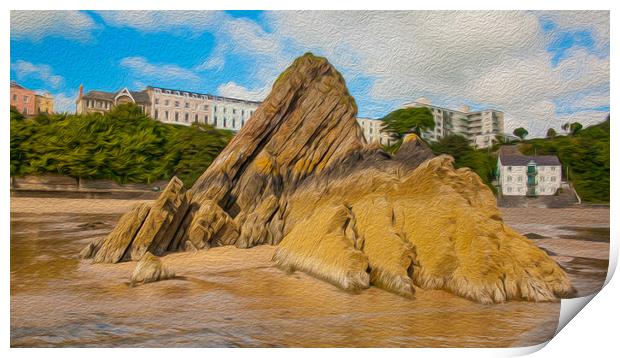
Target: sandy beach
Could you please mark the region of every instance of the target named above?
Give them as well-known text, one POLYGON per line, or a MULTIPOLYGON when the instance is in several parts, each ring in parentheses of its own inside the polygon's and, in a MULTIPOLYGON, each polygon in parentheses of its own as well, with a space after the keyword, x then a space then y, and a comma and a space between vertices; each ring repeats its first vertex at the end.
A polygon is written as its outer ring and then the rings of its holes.
MULTIPOLYGON (((483 305, 466 300, 444 291, 418 289, 413 301, 373 287, 358 294, 351 294, 301 272, 288 274, 273 266, 271 259, 275 246, 261 246, 250 249, 223 247, 191 253, 174 253, 163 257, 163 262, 176 272, 176 279, 130 288, 128 282, 135 263, 93 265, 76 257, 79 252, 92 238, 107 235, 121 215, 137 202, 129 200, 11 198, 11 347, 59 346, 144 347, 172 346, 225 347, 486 347, 527 346, 547 341, 555 333, 560 303, 509 302, 495 305, 483 305)), ((609 208, 579 208, 575 209, 502 209, 505 222, 529 237, 565 267, 580 296, 600 290, 605 277, 609 245, 609 208)))

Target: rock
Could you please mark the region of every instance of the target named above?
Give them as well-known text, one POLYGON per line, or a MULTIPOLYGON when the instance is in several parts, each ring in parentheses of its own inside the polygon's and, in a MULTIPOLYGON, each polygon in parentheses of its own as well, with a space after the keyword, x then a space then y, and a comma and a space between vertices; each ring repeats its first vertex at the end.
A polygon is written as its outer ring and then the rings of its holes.
POLYGON ((164 265, 162 263, 160 259, 149 252, 146 252, 138 262, 132 274, 130 284, 132 286, 173 278, 175 277, 174 272, 164 265))
POLYGON ((89 259, 93 258, 103 243, 105 238, 106 237, 101 237, 93 240, 85 247, 81 251, 78 256, 79 258, 84 259, 89 259))
POLYGON ((113 230, 104 241, 94 257, 93 263, 116 263, 120 261, 125 253, 132 243, 138 231, 141 227, 150 210, 150 205, 147 203, 142 203, 135 206, 127 213, 122 216, 113 230))
POLYGON ((160 255, 166 251, 170 243, 173 239, 176 231, 182 220, 189 205, 183 184, 178 178, 173 177, 165 189, 157 200, 152 205, 149 212, 134 239, 125 257, 138 261, 148 250, 156 255, 160 255))
POLYGON ((168 250, 193 250, 222 245, 235 245, 243 248, 263 244, 279 245, 273 258, 277 265, 288 271, 300 270, 326 280, 343 289, 355 291, 374 285, 405 297, 413 297, 416 286, 426 289, 444 289, 471 300, 488 303, 517 299, 540 301, 552 300, 571 293, 572 287, 564 271, 544 252, 504 224, 492 193, 475 173, 467 169, 455 169, 450 156, 435 157, 426 144, 415 135, 408 135, 397 153, 390 155, 375 144, 366 144, 356 120, 357 109, 341 75, 325 59, 306 54, 296 60, 276 81, 269 95, 246 124, 186 194, 179 180, 173 180, 152 207, 128 250, 130 259, 138 260, 146 251, 159 255, 168 250))

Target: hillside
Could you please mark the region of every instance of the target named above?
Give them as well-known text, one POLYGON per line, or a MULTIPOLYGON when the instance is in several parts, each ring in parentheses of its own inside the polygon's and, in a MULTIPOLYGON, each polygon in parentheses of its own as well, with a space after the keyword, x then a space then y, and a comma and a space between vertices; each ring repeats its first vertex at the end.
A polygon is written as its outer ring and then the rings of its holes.
POLYGON ((586 128, 572 136, 561 136, 551 139, 530 139, 519 145, 520 151, 524 154, 533 155, 535 150, 537 155, 557 155, 563 164, 565 173, 568 166, 568 178, 584 201, 592 203, 609 203, 610 193, 610 119, 603 122, 586 128))
POLYGON ((232 138, 232 132, 215 129, 207 125, 195 125, 191 127, 165 124, 152 120, 134 105, 128 104, 119 106, 109 113, 103 115, 97 114, 73 115, 65 114, 47 115, 43 114, 31 119, 26 119, 16 111, 11 110, 11 150, 10 171, 12 176, 46 174, 59 174, 92 179, 111 179, 121 183, 131 182, 144 183, 177 176, 190 185, 194 182, 232 138))

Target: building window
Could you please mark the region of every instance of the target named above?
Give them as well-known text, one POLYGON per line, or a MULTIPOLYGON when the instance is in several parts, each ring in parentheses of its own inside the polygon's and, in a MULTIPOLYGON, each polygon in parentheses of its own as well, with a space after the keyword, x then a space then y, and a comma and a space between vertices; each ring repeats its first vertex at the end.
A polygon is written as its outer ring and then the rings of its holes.
POLYGON ((507 176, 507 182, 512 182, 512 177, 511 176, 507 176))
POLYGON ((217 128, 218 124, 218 118, 216 115, 214 118, 214 124, 217 128))
MULTIPOLYGON (((236 109, 233 108, 232 111, 233 114, 236 114, 236 109)), ((233 126, 234 126, 234 125, 233 124, 233 126)))
POLYGON ((23 96, 23 101, 24 103, 28 103, 28 97, 27 96, 23 96))
POLYGON ((226 113, 226 107, 225 107, 222 109, 223 113, 226 113))
POLYGON ((555 171, 556 169, 556 167, 551 167, 551 171, 555 171))
POLYGON ((158 119, 158 110, 155 110, 154 115, 155 119, 158 119))
POLYGON ((169 106, 169 100, 165 100, 164 104, 166 105, 164 106, 169 106))
POLYGON ((204 123, 208 123, 208 115, 205 115, 204 118, 204 123))
POLYGON ((226 128, 227 124, 227 118, 224 118, 223 121, 223 127, 226 128))
POLYGON ((185 113, 185 122, 188 123, 189 121, 189 114, 187 113, 185 113))
POLYGON ((208 105, 204 105, 204 110, 208 110, 208 105))
POLYGON ((194 122, 196 122, 197 124, 198 120, 198 114, 195 114, 195 117, 194 122))
POLYGON ((508 166, 508 171, 512 171, 512 167, 510 166, 508 166))
POLYGON ((241 115, 243 116, 245 113, 243 109, 242 108, 241 115))
POLYGON ((244 125, 244 120, 242 119, 241 123, 241 127, 245 126, 244 125))
POLYGON ((168 111, 165 111, 165 120, 167 121, 169 118, 168 111))
POLYGON ((552 182, 555 182, 556 181, 556 177, 554 176, 552 176, 551 179, 552 182))
POLYGON ((13 101, 16 102, 17 100, 17 96, 15 93, 13 96, 13 101))
POLYGON ((540 177, 540 182, 544 182, 545 181, 545 177, 543 176, 540 177))
POLYGON ((234 118, 232 120, 232 128, 235 128, 236 124, 236 122, 234 118))
POLYGON ((512 187, 507 187, 507 192, 510 192, 508 193, 512 192, 512 187))
POLYGON ((517 177, 517 182, 522 182, 522 177, 520 176, 517 177))
POLYGON ((178 122, 178 118, 179 116, 178 112, 175 112, 175 122, 178 122))
POLYGON ((179 101, 175 101, 175 107, 179 107, 180 106, 180 102, 179 101))
POLYGON ((217 106, 214 106, 214 112, 218 111, 217 110, 217 106))
POLYGON ((159 104, 159 98, 155 98, 155 104, 159 104))
POLYGON ((190 107, 188 102, 185 102, 185 108, 189 108, 190 107))

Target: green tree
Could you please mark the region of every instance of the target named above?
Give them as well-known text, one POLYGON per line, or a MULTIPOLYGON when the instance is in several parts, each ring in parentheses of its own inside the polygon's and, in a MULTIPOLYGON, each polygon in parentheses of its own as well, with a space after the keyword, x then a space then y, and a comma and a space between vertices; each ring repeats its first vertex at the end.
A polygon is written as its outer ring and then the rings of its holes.
POLYGON ((583 125, 578 122, 574 122, 570 124, 570 134, 573 135, 577 134, 578 132, 582 130, 583 126, 583 125))
POLYGON ((24 119, 11 112, 11 175, 56 173, 76 177, 99 179, 111 179, 121 183, 130 182, 151 182, 177 175, 188 187, 203 172, 232 137, 232 132, 219 130, 207 125, 192 127, 166 124, 153 120, 143 113, 141 109, 133 104, 124 104, 105 114, 94 114, 72 115, 67 114, 39 115, 31 119, 24 119))
POLYGON ((525 138, 529 133, 525 128, 521 127, 517 128, 513 131, 513 133, 514 135, 518 137, 522 140, 526 139, 525 138))
POLYGON ((557 132, 553 128, 549 128, 547 132, 546 137, 552 139, 556 137, 557 136, 557 132))
POLYGON ((430 129, 434 129, 435 124, 432 112, 427 107, 415 107, 409 108, 399 109, 390 113, 383 118, 383 130, 389 133, 394 139, 402 139, 406 133, 415 133, 421 136, 421 132, 430 129))

